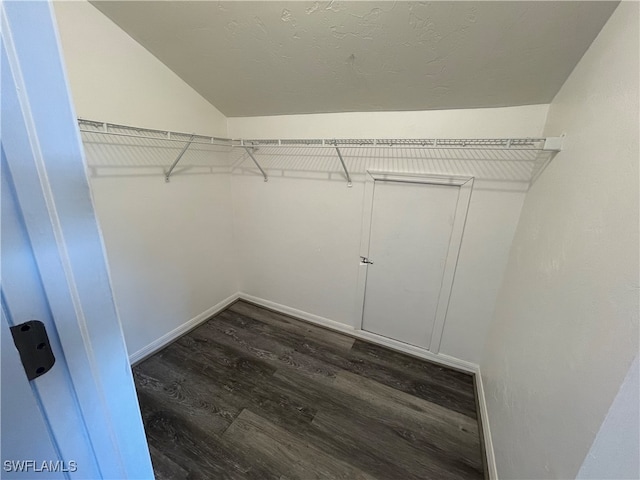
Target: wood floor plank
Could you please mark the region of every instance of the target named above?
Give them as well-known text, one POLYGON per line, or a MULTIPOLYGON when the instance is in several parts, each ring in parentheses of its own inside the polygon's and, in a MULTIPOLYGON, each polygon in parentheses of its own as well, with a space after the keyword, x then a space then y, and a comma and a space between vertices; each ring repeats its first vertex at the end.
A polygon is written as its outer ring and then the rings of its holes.
MULTIPOLYGON (((345 372, 340 372, 336 378, 322 382, 304 377, 297 372, 283 369, 274 374, 273 385, 288 393, 296 402, 314 404, 318 412, 342 419, 345 426, 355 422, 356 436, 367 430, 387 447, 383 451, 394 452, 393 446, 397 444, 407 450, 407 441, 414 454, 420 452, 425 457, 450 469, 463 473, 470 478, 482 478, 482 464, 477 423, 469 417, 417 398, 410 402, 406 397, 410 396, 370 380, 345 372)), ((393 456, 388 458, 391 463, 402 456, 393 456)), ((312 424, 316 425, 317 414, 312 424)))
MULTIPOLYGON (((227 314, 223 312, 220 316, 207 323, 194 334, 201 338, 207 339, 240 351, 250 356, 263 360, 275 368, 289 367, 301 370, 311 375, 332 376, 340 369, 318 356, 311 355, 313 351, 317 351, 312 347, 310 342, 301 342, 297 345, 299 339, 287 335, 279 337, 265 333, 269 326, 262 324, 264 330, 254 330, 249 326, 240 324, 232 319, 232 314, 227 314), (281 338, 285 336, 288 340, 281 338)), ((253 321, 257 324, 261 323, 253 321)))
POLYGON ((291 317, 269 310, 247 302, 240 300, 229 307, 228 311, 237 313, 273 326, 283 331, 303 336, 325 346, 338 349, 344 352, 348 352, 355 340, 354 338, 323 328, 307 323, 301 322, 291 317))
POLYGON ((270 339, 285 346, 306 354, 320 358, 324 355, 330 354, 337 358, 345 358, 345 354, 350 350, 350 346, 347 350, 342 344, 338 346, 331 344, 328 345, 324 342, 318 341, 314 338, 305 336, 302 332, 298 331, 284 330, 279 327, 233 311, 223 311, 215 318, 215 322, 208 323, 208 325, 221 322, 229 325, 233 327, 248 331, 270 339))
POLYGON ((229 346, 229 342, 223 343, 217 335, 212 336, 206 334, 207 330, 203 325, 186 336, 182 337, 167 348, 167 350, 173 348, 184 348, 183 352, 186 355, 194 355, 205 356, 207 360, 207 364, 212 368, 218 368, 225 369, 232 368, 248 376, 259 377, 271 376, 278 368, 269 364, 264 357, 269 355, 269 351, 262 354, 248 355, 233 345, 229 346))
POLYGON ((377 458, 395 462, 400 465, 414 478, 441 480, 453 480, 480 479, 482 475, 463 465, 454 465, 424 451, 413 447, 410 442, 398 438, 384 425, 371 422, 359 416, 348 416, 343 412, 328 412, 320 411, 313 420, 312 425, 322 431, 338 436, 342 439, 350 438, 354 443, 363 438, 367 438, 367 447, 377 458))
POLYGON ((190 350, 179 344, 175 344, 162 352, 162 359, 170 364, 170 369, 188 376, 193 382, 205 384, 213 396, 222 399, 223 404, 231 404, 238 408, 238 412, 245 408, 266 413, 273 419, 280 423, 289 424, 295 427, 310 424, 316 412, 313 406, 299 403, 271 387, 272 382, 270 376, 266 377, 252 374, 252 370, 241 371, 231 366, 225 367, 219 366, 211 367, 206 351, 190 350))
MULTIPOLYGON (((229 308, 225 313, 235 312, 247 318, 259 321, 276 327, 277 331, 289 332, 316 343, 324 343, 330 347, 338 347, 342 350, 349 351, 356 341, 355 338, 336 332, 316 326, 244 301, 238 301, 229 308), (331 337, 331 341, 325 340, 331 337)), ((401 365, 408 371, 412 371, 420 375, 427 374, 432 378, 439 378, 446 382, 452 382, 472 388, 473 384, 473 378, 471 374, 442 366, 431 362, 395 352, 389 349, 358 340, 357 350, 363 354, 386 358, 390 361, 401 365)))
POLYGON ((224 444, 217 435, 205 431, 196 423, 190 422, 188 418, 175 411, 167 409, 146 392, 141 392, 139 397, 145 428, 149 442, 172 461, 184 469, 189 471, 192 477, 200 479, 222 479, 226 480, 253 479, 259 479, 279 478, 257 459, 245 458, 233 448, 224 444))
POLYGON ((447 383, 453 383, 461 387, 465 386, 469 387, 473 387, 473 375, 469 373, 451 368, 423 359, 418 358, 395 351, 383 346, 374 344, 360 340, 356 340, 351 351, 352 354, 356 354, 360 357, 374 359, 378 362, 382 361, 402 368, 404 370, 415 375, 428 376, 432 379, 437 379, 447 383))
POLYGON ((283 364, 319 375, 334 376, 338 370, 346 370, 368 377, 392 387, 455 410, 476 419, 476 408, 472 376, 462 372, 454 371, 430 362, 425 362, 359 341, 355 342, 353 347, 346 356, 342 352, 317 344, 312 340, 290 332, 284 332, 275 327, 237 313, 225 311, 204 325, 199 334, 204 335, 207 330, 214 330, 208 335, 219 335, 219 341, 225 341, 255 355, 269 360, 274 367, 280 368, 283 364))
MULTIPOLYGON (((305 382, 300 381, 293 390, 289 383, 281 381, 279 377, 260 379, 251 378, 248 382, 244 382, 241 375, 234 376, 231 385, 225 375, 233 374, 232 370, 221 375, 219 370, 207 368, 206 356, 196 356, 186 366, 184 354, 174 356, 175 350, 166 349, 162 355, 166 360, 176 362, 175 369, 186 368, 192 371, 195 379, 204 372, 205 378, 201 381, 215 381, 229 396, 233 395, 233 401, 260 414, 264 418, 277 425, 296 434, 342 461, 355 460, 356 466, 372 474, 383 473, 382 478, 393 478, 398 475, 409 480, 421 478, 408 474, 398 462, 379 458, 364 444, 355 439, 340 438, 331 433, 309 428, 317 410, 315 406, 320 399, 314 392, 307 391, 305 382)), ((313 378, 319 379, 323 377, 308 377, 313 384, 313 378)), ((321 384, 320 391, 328 386, 321 384)), ((292 375, 296 370, 287 369, 292 375)))
POLYGON ((341 368, 346 360, 346 352, 340 349, 323 345, 296 333, 292 333, 234 312, 222 312, 215 320, 207 324, 207 328, 223 331, 235 337, 236 342, 243 342, 252 345, 260 345, 266 350, 282 352, 274 366, 280 368, 287 366, 302 370, 309 374, 325 376, 332 376, 341 368))
POLYGON ((189 480, 189 472, 185 469, 170 459, 158 450, 154 445, 150 444, 149 447, 153 468, 156 480, 189 480))
POLYGON ((374 478, 347 463, 329 455, 312 444, 282 428, 276 426, 259 416, 248 410, 244 410, 225 432, 223 438, 231 443, 255 456, 260 457, 263 462, 270 464, 273 469, 288 478, 304 480, 317 479, 374 480, 374 478))
MULTIPOLYGON (((265 405, 261 402, 255 403, 250 409, 272 423, 304 439, 335 458, 349 463, 374 476, 378 475, 382 478, 401 478, 409 480, 417 480, 421 477, 414 477, 404 470, 400 463, 377 457, 369 449, 366 443, 349 438, 342 438, 331 433, 318 430, 311 425, 312 418, 307 422, 300 421, 296 417, 265 405)), ((274 376, 268 386, 265 386, 265 391, 271 392, 272 397, 286 399, 284 404, 305 405, 302 409, 307 410, 313 408, 315 413, 319 400, 324 400, 324 396, 318 397, 312 392, 300 393, 306 390, 304 382, 300 382, 295 389, 290 389, 288 384, 281 381, 279 377, 274 376)), ((318 382, 322 377, 308 377, 312 383, 318 382)), ((291 369, 285 369, 291 374, 302 375, 291 369)), ((334 393, 327 390, 324 395, 331 395, 334 393)), ((247 397, 244 402, 250 402, 247 397)))
POLYGON ((438 375, 445 367, 434 368, 430 366, 423 372, 410 369, 406 365, 415 365, 415 360, 411 358, 400 363, 396 362, 397 354, 386 349, 357 340, 348 355, 351 362, 350 372, 372 379, 396 389, 442 406, 476 419, 477 417, 475 397, 471 378, 471 385, 462 384, 456 380, 456 375, 438 375))
MULTIPOLYGON (((174 363, 172 368, 178 371, 187 370, 196 382, 199 375, 205 375, 200 381, 213 381, 221 390, 221 395, 228 391, 229 400, 258 412, 270 421, 284 428, 301 435, 344 462, 354 458, 361 468, 369 472, 384 473, 383 478, 393 478, 396 474, 408 479, 420 479, 404 471, 401 464, 390 460, 378 458, 364 445, 360 445, 357 439, 337 438, 331 433, 307 428, 315 416, 316 411, 314 406, 321 399, 312 392, 308 394, 302 394, 300 389, 307 386, 303 381, 299 381, 294 389, 290 388, 290 384, 273 377, 261 379, 250 375, 246 378, 231 367, 223 367, 219 365, 214 368, 209 368, 205 352, 191 356, 182 344, 174 344, 161 353, 162 360, 174 363)), ((320 392, 328 385, 321 385, 320 392)), ((296 370, 286 369, 292 373, 296 370)))
POLYGON ((242 410, 230 402, 227 402, 208 387, 207 383, 195 378, 176 368, 172 368, 159 357, 153 357, 138 365, 134 370, 134 378, 139 391, 144 391, 154 396, 157 401, 174 409, 179 408, 186 415, 197 418, 208 431, 215 433, 222 433, 242 410))
POLYGON ((479 472, 483 470, 482 458, 478 453, 480 449, 480 434, 477 421, 467 416, 371 380, 348 372, 339 372, 333 383, 334 388, 360 400, 357 404, 360 408, 367 404, 384 423, 399 432, 404 432, 403 437, 415 443, 432 446, 441 452, 452 461, 465 463, 479 472))
POLYGON ((247 383, 236 377, 233 384, 229 385, 224 373, 221 377, 216 369, 202 368, 207 365, 205 357, 196 356, 187 364, 183 353, 175 355, 175 344, 161 353, 164 361, 177 362, 172 368, 180 371, 184 369, 189 370, 193 380, 198 382, 198 376, 205 375, 199 381, 212 382, 221 390, 220 395, 229 395, 227 400, 253 410, 276 425, 300 435, 306 440, 333 454, 339 460, 348 461, 353 458, 364 468, 377 473, 382 472, 385 478, 393 478, 398 475, 409 480, 418 480, 402 470, 402 467, 392 462, 377 458, 364 446, 350 439, 346 442, 330 433, 309 429, 316 411, 313 407, 314 399, 306 397, 301 400, 301 396, 287 390, 287 385, 274 379, 261 381, 253 379, 247 383), (214 376, 207 377, 207 373, 214 376))
POLYGON ((321 329, 240 301, 134 368, 134 375, 157 478, 226 479, 366 478, 419 480, 425 478, 478 479, 484 476, 472 376, 357 340, 321 329))
POLYGON ((463 432, 472 437, 477 437, 478 431, 477 421, 465 415, 415 396, 406 393, 375 381, 346 371, 340 371, 333 382, 334 387, 357 397, 366 402, 372 403, 388 412, 412 417, 417 421, 424 421, 441 425, 445 428, 463 432))

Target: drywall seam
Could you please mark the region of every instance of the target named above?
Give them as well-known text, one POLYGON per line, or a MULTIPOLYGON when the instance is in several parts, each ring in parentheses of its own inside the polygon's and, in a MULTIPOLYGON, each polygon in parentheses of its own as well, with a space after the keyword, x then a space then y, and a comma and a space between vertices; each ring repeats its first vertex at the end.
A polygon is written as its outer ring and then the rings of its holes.
POLYGON ((182 324, 166 334, 129 356, 131 365, 136 364, 151 356, 181 336, 187 333, 191 330, 226 308, 239 298, 239 294, 235 293, 208 309, 182 324))
POLYGON ((479 371, 479 365, 469 362, 444 354, 435 354, 421 348, 410 345, 365 331, 356 329, 351 326, 281 304, 241 292, 239 292, 239 298, 263 307, 336 331, 346 334, 350 336, 392 349, 402 353, 410 355, 471 373, 475 373, 479 371))
POLYGON ((489 417, 480 367, 479 365, 475 372, 476 390, 479 412, 478 412, 481 425, 484 443, 485 455, 489 477, 492 480, 498 480, 497 468, 490 427, 489 417))

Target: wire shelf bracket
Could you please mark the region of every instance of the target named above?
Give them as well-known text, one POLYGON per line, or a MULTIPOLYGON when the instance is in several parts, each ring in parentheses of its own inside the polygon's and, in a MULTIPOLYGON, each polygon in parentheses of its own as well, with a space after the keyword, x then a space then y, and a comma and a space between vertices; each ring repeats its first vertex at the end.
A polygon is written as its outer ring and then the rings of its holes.
POLYGON ((263 176, 264 180, 264 182, 268 182, 268 177, 266 173, 254 156, 252 150, 254 147, 244 145, 244 142, 242 142, 242 146, 246 151, 249 156, 260 171, 263 176))
POLYGON ((562 150, 563 142, 567 134, 562 134, 561 136, 555 137, 546 137, 544 144, 542 149, 545 151, 558 152, 562 150))
POLYGON ((334 139, 334 144, 336 152, 338 156, 346 177, 347 181, 347 185, 350 189, 353 186, 351 178, 346 166, 340 150, 337 145, 337 143, 334 139))
POLYGON ((194 139, 195 135, 191 135, 190 139, 189 140, 185 145, 166 173, 165 174, 165 182, 169 183, 171 174, 179 162, 190 146, 194 139))
POLYGON ((564 133, 560 136, 556 137, 549 137, 545 138, 544 144, 541 150, 546 155, 532 173, 530 182, 529 183, 529 188, 533 185, 558 153, 562 150, 563 142, 566 136, 564 133))

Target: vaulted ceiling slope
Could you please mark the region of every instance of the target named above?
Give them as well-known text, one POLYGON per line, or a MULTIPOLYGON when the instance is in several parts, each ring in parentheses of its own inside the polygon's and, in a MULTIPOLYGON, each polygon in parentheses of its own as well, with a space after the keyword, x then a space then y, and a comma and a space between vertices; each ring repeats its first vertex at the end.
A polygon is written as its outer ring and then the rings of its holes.
POLYGON ((616 7, 618 2, 605 1, 421 2, 334 1, 322 2, 228 1, 93 1, 94 5, 228 117, 354 111, 394 111, 508 106, 549 103, 616 7))

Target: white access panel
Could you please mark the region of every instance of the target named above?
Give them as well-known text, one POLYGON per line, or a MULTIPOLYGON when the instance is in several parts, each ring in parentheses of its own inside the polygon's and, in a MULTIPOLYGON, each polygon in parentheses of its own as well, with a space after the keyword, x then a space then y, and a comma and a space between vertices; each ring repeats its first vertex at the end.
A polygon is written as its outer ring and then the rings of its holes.
POLYGON ((363 320, 363 329, 381 335, 424 348, 429 348, 435 321, 455 219, 460 187, 455 185, 375 180, 369 242, 369 263, 367 270, 363 320))

